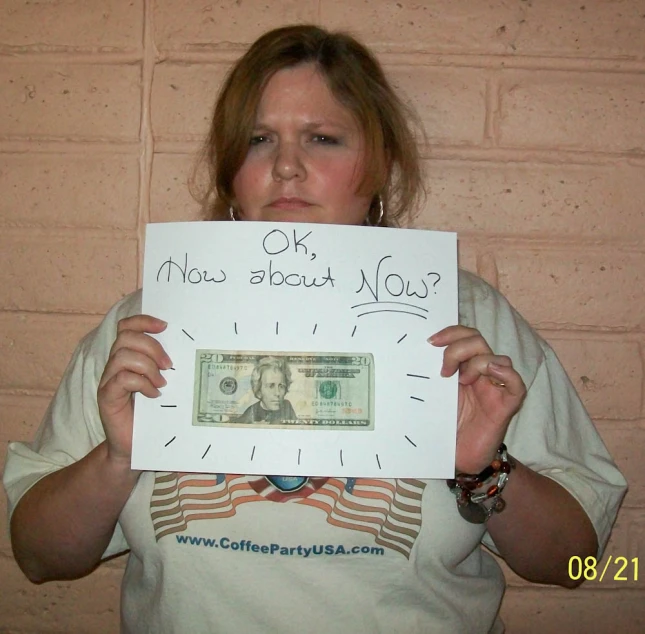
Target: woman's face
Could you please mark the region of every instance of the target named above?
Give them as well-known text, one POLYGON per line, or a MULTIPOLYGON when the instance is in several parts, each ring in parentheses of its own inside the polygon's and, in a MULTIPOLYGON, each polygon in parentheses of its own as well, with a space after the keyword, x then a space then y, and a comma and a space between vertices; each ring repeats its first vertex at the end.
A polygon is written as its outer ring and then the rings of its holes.
POLYGON ((364 173, 364 150, 363 135, 351 113, 335 99, 325 81, 312 63, 280 70, 268 81, 259 104, 254 131, 247 156, 233 182, 233 189, 237 202, 239 215, 242 220, 307 222, 345 224, 362 224, 367 214, 372 197, 357 194, 357 190, 364 173))

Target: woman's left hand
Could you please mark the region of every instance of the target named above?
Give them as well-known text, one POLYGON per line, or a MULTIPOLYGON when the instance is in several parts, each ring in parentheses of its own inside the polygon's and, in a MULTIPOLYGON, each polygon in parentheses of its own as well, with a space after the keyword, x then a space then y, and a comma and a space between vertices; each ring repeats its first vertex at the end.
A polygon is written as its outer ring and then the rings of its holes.
POLYGON ((456 465, 457 472, 474 474, 480 472, 492 462, 513 416, 519 409, 526 394, 526 388, 521 377, 515 370, 509 356, 495 355, 479 331, 468 327, 456 325, 448 327, 431 336, 428 342, 437 347, 445 347, 441 376, 448 377, 459 371, 459 384, 456 465))

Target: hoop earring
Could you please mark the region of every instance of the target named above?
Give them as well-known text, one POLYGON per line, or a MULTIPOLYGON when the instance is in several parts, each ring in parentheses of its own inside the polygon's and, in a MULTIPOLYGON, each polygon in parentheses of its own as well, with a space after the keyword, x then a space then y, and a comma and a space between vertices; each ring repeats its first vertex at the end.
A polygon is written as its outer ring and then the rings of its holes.
POLYGON ((384 214, 384 206, 383 201, 380 195, 378 195, 379 215, 377 221, 374 223, 371 222, 369 216, 369 211, 365 221, 365 226, 379 226, 383 220, 384 214))
POLYGON ((233 206, 230 206, 229 209, 229 216, 231 221, 237 221, 237 219, 235 216, 235 212, 233 206))

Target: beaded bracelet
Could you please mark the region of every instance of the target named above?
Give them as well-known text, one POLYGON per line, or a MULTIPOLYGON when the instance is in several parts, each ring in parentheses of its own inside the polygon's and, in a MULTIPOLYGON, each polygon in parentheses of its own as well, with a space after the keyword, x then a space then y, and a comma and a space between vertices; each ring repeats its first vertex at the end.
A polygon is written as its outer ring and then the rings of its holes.
POLYGON ((454 479, 447 480, 447 484, 452 493, 456 496, 458 510, 461 516, 468 522, 477 524, 486 523, 493 513, 499 513, 503 511, 506 505, 501 495, 507 483, 510 472, 516 466, 514 460, 508 455, 507 446, 503 442, 499 448, 496 457, 491 464, 478 474, 470 474, 458 473, 454 479), (495 478, 497 482, 492 482, 495 478))

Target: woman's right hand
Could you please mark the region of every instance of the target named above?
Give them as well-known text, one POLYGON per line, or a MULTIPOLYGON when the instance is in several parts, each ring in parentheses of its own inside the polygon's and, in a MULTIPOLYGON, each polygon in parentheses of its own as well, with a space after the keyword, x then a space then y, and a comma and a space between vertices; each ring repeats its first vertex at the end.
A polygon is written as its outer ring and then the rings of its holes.
POLYGON ((134 394, 138 392, 150 398, 154 398, 160 395, 159 389, 167 384, 160 371, 168 369, 172 366, 172 362, 159 342, 147 333, 156 334, 163 332, 167 326, 166 322, 148 315, 137 315, 118 321, 117 336, 111 349, 98 389, 98 406, 106 437, 108 459, 125 462, 129 468, 132 449, 134 394))

